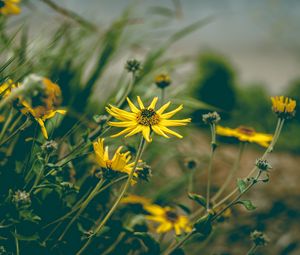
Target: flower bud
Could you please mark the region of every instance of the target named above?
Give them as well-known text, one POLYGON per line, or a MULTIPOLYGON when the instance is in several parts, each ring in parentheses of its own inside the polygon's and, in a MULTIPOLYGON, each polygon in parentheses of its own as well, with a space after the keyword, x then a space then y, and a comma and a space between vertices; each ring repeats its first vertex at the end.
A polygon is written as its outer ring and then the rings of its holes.
POLYGON ((202 115, 202 119, 205 124, 217 124, 221 119, 220 115, 216 112, 210 112, 206 114, 204 114, 202 115))

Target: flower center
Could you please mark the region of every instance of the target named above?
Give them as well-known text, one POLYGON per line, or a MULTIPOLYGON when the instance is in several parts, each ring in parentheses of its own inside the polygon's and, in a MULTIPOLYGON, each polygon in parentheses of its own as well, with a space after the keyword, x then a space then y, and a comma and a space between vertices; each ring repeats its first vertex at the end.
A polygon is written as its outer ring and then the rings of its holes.
POLYGON ((164 214, 166 214, 166 218, 171 222, 173 222, 173 223, 177 221, 178 217, 178 216, 175 212, 171 210, 172 211, 168 211, 164 214))
POLYGON ((241 126, 237 128, 237 131, 248 136, 254 136, 255 134, 255 130, 252 128, 244 126, 241 126))
POLYGON ((0 0, 0 8, 3 8, 5 6, 5 2, 2 0, 0 0))
POLYGON ((159 115, 152 109, 142 109, 138 115, 137 118, 137 122, 142 125, 145 126, 150 126, 158 124, 160 120, 159 119, 159 115))

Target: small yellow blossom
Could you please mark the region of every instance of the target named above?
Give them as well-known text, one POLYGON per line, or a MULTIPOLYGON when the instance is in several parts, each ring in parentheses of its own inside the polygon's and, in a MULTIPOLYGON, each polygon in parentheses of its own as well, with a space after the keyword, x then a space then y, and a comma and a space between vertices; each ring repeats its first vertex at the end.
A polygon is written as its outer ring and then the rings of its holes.
POLYGON ((171 102, 164 104, 160 109, 156 110, 155 109, 156 104, 158 100, 157 96, 154 98, 148 107, 145 107, 142 101, 138 95, 137 100, 139 105, 139 109, 134 105, 128 97, 127 99, 131 112, 126 111, 110 105, 106 109, 108 113, 120 121, 121 122, 109 122, 109 125, 122 128, 126 128, 124 130, 112 136, 112 137, 116 137, 127 133, 126 137, 134 135, 138 133, 142 133, 147 142, 151 142, 151 132, 153 131, 157 134, 162 136, 166 138, 170 138, 167 134, 173 135, 179 138, 182 138, 182 136, 176 132, 168 128, 172 126, 184 126, 192 120, 190 118, 179 120, 170 120, 171 116, 172 117, 184 107, 181 105, 174 110, 166 113, 164 113, 166 109, 170 106, 171 102))
POLYGON ((271 97, 272 104, 272 108, 275 113, 281 118, 290 118, 294 117, 295 113, 296 103, 296 101, 290 98, 282 96, 274 96, 276 97, 271 97))
POLYGON ((1 97, 5 97, 9 95, 11 92, 11 90, 19 86, 19 83, 14 83, 12 79, 8 79, 8 80, 1 84, 0 87, 0 95, 1 97))
POLYGON ((226 127, 218 126, 216 128, 216 133, 221 136, 233 137, 238 139, 239 141, 244 142, 255 143, 260 145, 263 147, 268 147, 273 138, 274 137, 270 134, 261 133, 257 133, 253 128, 242 126, 239 127, 234 129, 226 127))
MULTIPOLYGON (((130 174, 133 168, 135 163, 134 162, 130 162, 131 158, 132 158, 130 152, 128 151, 124 153, 121 152, 122 148, 122 146, 118 147, 118 148, 115 152, 112 158, 110 160, 109 154, 109 150, 108 146, 104 146, 104 140, 103 138, 99 138, 98 140, 93 143, 94 153, 95 151, 96 160, 98 164, 101 168, 119 172, 121 173, 130 174)), ((133 177, 137 178, 138 174, 135 172, 133 177)), ((143 168, 137 167, 136 170, 140 170, 143 168)), ((139 160, 140 164, 143 161, 139 160)), ((134 181, 131 183, 133 184, 136 182, 134 181)))
POLYGON ((167 87, 171 84, 171 79, 169 75, 165 73, 161 73, 163 74, 160 74, 156 76, 154 81, 157 86, 158 87, 162 89, 166 88, 167 87))
POLYGON ((148 205, 145 205, 144 208, 150 215, 146 216, 146 219, 159 223, 159 225, 156 229, 157 234, 158 233, 164 233, 173 230, 175 231, 176 235, 179 235, 185 232, 186 233, 190 232, 192 230, 191 225, 187 217, 183 215, 179 215, 173 208, 169 207, 162 207, 158 205, 152 204, 148 205))
POLYGON ((21 8, 19 6, 20 0, 0 0, 0 16, 1 14, 6 15, 15 15, 20 13, 21 12, 21 8))

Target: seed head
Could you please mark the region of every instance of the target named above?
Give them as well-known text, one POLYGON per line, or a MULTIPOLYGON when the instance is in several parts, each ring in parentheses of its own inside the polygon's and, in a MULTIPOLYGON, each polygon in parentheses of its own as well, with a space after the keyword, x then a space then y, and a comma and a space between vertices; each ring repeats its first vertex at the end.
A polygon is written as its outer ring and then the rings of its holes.
POLYGON ((220 115, 216 112, 210 112, 206 114, 204 114, 202 115, 202 119, 205 124, 217 124, 221 119, 220 115))

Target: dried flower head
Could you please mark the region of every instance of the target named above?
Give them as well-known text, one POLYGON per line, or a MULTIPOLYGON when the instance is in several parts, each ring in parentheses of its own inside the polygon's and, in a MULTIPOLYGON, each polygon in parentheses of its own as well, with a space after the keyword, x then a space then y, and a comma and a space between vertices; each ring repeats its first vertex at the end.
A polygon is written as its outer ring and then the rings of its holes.
POLYGON ((21 8, 19 6, 20 0, 0 0, 0 16, 1 14, 6 15, 16 15, 20 13, 21 12, 21 8))
POLYGON ((276 97, 271 97, 272 105, 272 110, 276 113, 279 118, 288 119, 290 119, 294 117, 295 115, 296 101, 290 98, 282 96, 274 96, 276 97))
POLYGON ((268 163, 268 161, 264 159, 257 159, 255 164, 259 170, 263 171, 267 171, 273 167, 268 163))
POLYGON ((118 108, 110 105, 106 109, 110 115, 121 121, 119 122, 109 122, 108 124, 116 127, 125 128, 124 130, 110 137, 116 137, 127 133, 126 137, 134 135, 138 133, 142 133, 147 142, 151 142, 152 140, 150 135, 153 130, 157 134, 166 138, 170 138, 167 134, 173 135, 179 138, 182 138, 182 136, 176 132, 168 128, 174 126, 184 126, 188 124, 191 120, 190 118, 179 120, 170 120, 171 116, 172 117, 184 107, 181 105, 174 110, 166 113, 163 112, 170 106, 171 102, 164 104, 160 109, 156 110, 155 109, 158 99, 157 97, 154 98, 148 107, 145 107, 142 101, 138 95, 137 100, 140 108, 137 108, 128 97, 127 99, 131 112, 128 112, 118 108))
POLYGON ((19 190, 15 192, 12 198, 13 204, 14 202, 17 206, 24 205, 30 205, 31 203, 30 194, 25 191, 21 191, 19 190))
POLYGON ((269 239, 264 233, 260 231, 254 230, 250 235, 251 239, 254 243, 255 245, 260 246, 266 246, 268 244, 269 240, 269 239))
POLYGON ((141 62, 135 59, 131 59, 127 61, 125 65, 125 68, 128 72, 135 73, 141 70, 141 62))
POLYGON ((149 182, 150 178, 152 177, 152 173, 151 166, 145 164, 140 171, 137 171, 138 177, 139 179, 149 182))
POLYGON ((48 141, 47 141, 41 146, 42 150, 46 152, 47 153, 51 153, 57 150, 58 149, 58 145, 56 141, 52 140, 48 141))
POLYGON ((156 76, 154 81, 157 87, 161 89, 163 89, 169 86, 171 83, 172 82, 171 79, 169 75, 165 73, 162 73, 156 76))
POLYGON ((216 112, 210 112, 206 114, 204 114, 202 115, 202 119, 205 124, 217 124, 221 119, 220 115, 216 112))

